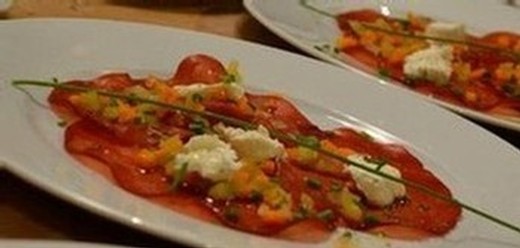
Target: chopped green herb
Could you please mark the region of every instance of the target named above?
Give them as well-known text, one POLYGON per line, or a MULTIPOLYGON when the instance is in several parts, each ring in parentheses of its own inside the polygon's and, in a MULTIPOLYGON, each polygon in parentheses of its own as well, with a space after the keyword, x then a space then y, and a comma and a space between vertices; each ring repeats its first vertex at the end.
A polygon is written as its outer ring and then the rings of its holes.
POLYGON ((233 222, 237 222, 239 218, 239 212, 237 208, 233 206, 228 206, 224 208, 223 213, 224 218, 229 221, 233 222))
POLYGON ((206 120, 201 118, 196 118, 198 119, 193 120, 193 122, 189 124, 189 129, 194 133, 198 135, 206 133, 208 129, 208 125, 206 120))
POLYGON ((338 192, 342 190, 343 188, 343 187, 340 183, 336 182, 332 182, 330 186, 330 191, 334 192, 338 192))
POLYGON ((378 218, 376 217, 378 216, 370 215, 366 215, 364 218, 364 223, 368 225, 375 225, 379 223, 380 222, 378 218))
POLYGON ((305 177, 304 179, 307 186, 312 189, 316 189, 316 190, 321 188, 322 186, 322 182, 314 178, 309 178, 305 177))
POLYGON ((317 137, 313 136, 297 135, 296 138, 297 141, 309 147, 314 148, 319 148, 320 146, 320 141, 317 137))
POLYGON ((408 20, 406 19, 396 18, 393 20, 396 20, 401 26, 404 30, 408 30, 411 24, 412 23, 408 20))
POLYGON ((184 163, 180 166, 182 167, 175 173, 174 180, 172 184, 172 189, 175 190, 179 187, 184 180, 186 176, 187 172, 188 163, 184 163))
POLYGON ((415 86, 416 82, 416 80, 412 78, 408 77, 404 77, 403 82, 406 85, 411 87, 415 86))
POLYGON ((64 127, 67 126, 68 122, 67 124, 67 121, 63 120, 59 120, 61 121, 58 121, 57 125, 60 127, 64 127))
POLYGON ((305 219, 309 217, 309 210, 302 206, 300 206, 296 211, 294 214, 294 218, 297 220, 301 220, 305 219))
POLYGON ((281 179, 278 177, 273 177, 269 178, 269 180, 270 182, 275 184, 279 184, 281 183, 281 179))
POLYGON ((203 96, 202 94, 196 93, 192 95, 191 98, 192 101, 198 103, 202 102, 204 97, 203 96))
POLYGON ((353 235, 352 232, 348 231, 345 231, 342 235, 343 238, 347 238, 348 239, 352 238, 353 235))
POLYGON ((316 214, 316 217, 322 220, 326 221, 330 221, 334 219, 334 212, 330 209, 326 209, 316 214))
POLYGON ((509 96, 516 97, 520 97, 520 88, 517 83, 512 80, 509 82, 503 85, 502 88, 509 96))
POLYGON ((314 47, 315 49, 320 51, 323 52, 330 52, 331 50, 331 46, 328 44, 325 44, 321 45, 315 45, 314 47))
POLYGON ((56 84, 59 84, 59 80, 58 79, 54 77, 53 79, 52 77, 52 82, 56 84))
POLYGON ((118 106, 118 102, 117 99, 113 98, 109 98, 109 104, 107 104, 111 107, 116 107, 118 106))
POLYGON ((261 192, 254 190, 253 190, 250 195, 250 198, 253 202, 258 203, 262 202, 263 200, 263 196, 261 192))
POLYGON ((237 82, 237 78, 236 75, 232 74, 229 74, 229 73, 225 75, 223 81, 224 84, 230 84, 235 83, 237 82))
POLYGON ((139 95, 134 92, 129 92, 131 93, 128 93, 129 98, 128 100, 128 104, 131 105, 135 105, 139 103, 139 100, 136 99, 140 99, 139 95))
POLYGON ((379 68, 378 71, 378 76, 379 74, 380 78, 387 79, 391 77, 391 73, 390 72, 387 68, 379 68))

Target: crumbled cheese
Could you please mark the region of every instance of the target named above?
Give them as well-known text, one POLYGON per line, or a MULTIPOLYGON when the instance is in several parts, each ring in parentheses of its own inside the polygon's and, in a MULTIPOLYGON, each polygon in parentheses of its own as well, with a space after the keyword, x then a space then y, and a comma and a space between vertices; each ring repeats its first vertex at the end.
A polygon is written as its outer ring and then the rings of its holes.
POLYGON ((430 46, 428 49, 420 50, 406 57, 403 69, 406 76, 413 79, 424 79, 442 85, 448 83, 452 72, 452 63, 453 55, 451 46, 430 46))
MULTIPOLYGON (((426 27, 424 35, 437 38, 447 39, 460 40, 465 40, 466 37, 464 25, 457 23, 435 22, 433 22, 426 27)), ((431 41, 432 44, 443 44, 442 42, 436 41, 431 41)))
POLYGON ((214 90, 221 89, 225 90, 226 94, 230 97, 231 100, 237 100, 241 98, 245 94, 245 90, 242 84, 234 83, 224 83, 210 84, 194 83, 196 84, 174 86, 174 90, 175 90, 182 96, 187 98, 192 96, 196 94, 199 94, 203 96, 208 92, 214 90))
MULTIPOLYGON (((403 184, 389 180, 359 168, 352 166, 348 166, 349 170, 355 182, 356 186, 365 196, 369 202, 378 206, 383 207, 393 203, 396 198, 405 196, 406 192, 405 186, 403 184)), ((401 178, 401 174, 399 170, 388 164, 381 165, 368 161, 365 156, 358 154, 348 155, 348 159, 372 169, 376 169, 380 166, 379 171, 386 174, 397 178, 401 178)))
POLYGON ((215 135, 208 135, 206 134, 192 137, 184 146, 182 152, 175 157, 175 164, 180 167, 180 166, 187 163, 187 171, 197 171, 202 177, 210 179, 214 181, 225 180, 235 171, 241 167, 241 163, 237 162, 237 156, 234 150, 226 143, 221 140, 215 135))
POLYGON ((261 161, 273 158, 279 158, 285 155, 284 145, 277 140, 270 137, 268 131, 265 127, 261 126, 256 130, 244 130, 239 128, 227 127, 222 124, 215 125, 215 130, 221 134, 231 145, 237 152, 239 157, 251 161, 261 161))

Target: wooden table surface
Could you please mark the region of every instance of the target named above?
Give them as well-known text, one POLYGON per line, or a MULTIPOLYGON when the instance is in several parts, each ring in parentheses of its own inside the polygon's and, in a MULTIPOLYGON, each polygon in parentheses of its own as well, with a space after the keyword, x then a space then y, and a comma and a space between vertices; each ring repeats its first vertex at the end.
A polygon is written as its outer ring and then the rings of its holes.
MULTIPOLYGON (((122 20, 155 24, 188 29, 217 34, 256 42, 296 52, 297 50, 271 33, 244 11, 240 0, 79 0, 15 0, 12 8, 6 13, 0 16, 0 20, 7 19, 47 17, 74 17, 122 20)), ((181 245, 157 238, 104 219, 56 198, 9 173, 4 171, 0 171, 0 238, 43 239, 84 241, 147 247, 182 247, 181 245)), ((520 133, 480 124, 485 128, 495 133, 518 148, 520 148, 520 133)))

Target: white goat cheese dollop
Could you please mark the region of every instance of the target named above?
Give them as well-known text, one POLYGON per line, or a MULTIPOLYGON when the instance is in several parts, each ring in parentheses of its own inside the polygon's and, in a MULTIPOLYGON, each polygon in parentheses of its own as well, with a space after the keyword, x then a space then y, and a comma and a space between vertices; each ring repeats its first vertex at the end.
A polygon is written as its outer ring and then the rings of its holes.
POLYGON ((225 180, 235 171, 239 169, 242 165, 237 160, 237 154, 229 145, 221 140, 215 135, 209 135, 205 134, 192 137, 184 146, 182 152, 175 157, 175 163, 178 168, 186 163, 187 171, 196 171, 203 177, 214 181, 225 180))
MULTIPOLYGON (((353 166, 349 166, 348 168, 355 182, 356 186, 365 196, 369 202, 378 206, 383 207, 391 204, 398 198, 405 196, 406 192, 406 188, 403 184, 386 179, 382 177, 353 166)), ((380 167, 379 171, 386 174, 397 178, 401 178, 401 174, 399 170, 388 164, 381 165, 367 161, 366 156, 358 154, 348 155, 348 159, 372 169, 376 169, 380 167)))
POLYGON ((231 127, 227 127, 222 124, 215 125, 215 130, 221 134, 231 145, 233 149, 237 152, 239 157, 251 161, 261 161, 274 158, 279 158, 285 155, 284 145, 277 140, 270 137, 268 131, 265 127, 261 126, 256 130, 245 130, 231 127))
POLYGON ((414 79, 424 79, 442 85, 448 83, 452 72, 453 71, 452 66, 453 55, 451 46, 435 46, 433 45, 426 49, 420 50, 407 56, 403 67, 404 73, 407 77, 414 79))

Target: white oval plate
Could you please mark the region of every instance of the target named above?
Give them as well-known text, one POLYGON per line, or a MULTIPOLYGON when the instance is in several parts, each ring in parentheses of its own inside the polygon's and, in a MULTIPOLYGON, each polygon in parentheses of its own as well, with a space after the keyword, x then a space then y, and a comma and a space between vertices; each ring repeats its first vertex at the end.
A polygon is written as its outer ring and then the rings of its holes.
MULTIPOLYGON (((413 1, 401 0, 397 1, 385 0, 355 1, 343 0, 308 0, 312 5, 329 13, 340 13, 344 11, 365 8, 369 8, 391 13, 399 16, 410 11, 426 15, 436 19, 464 23, 470 32, 478 34, 487 31, 509 30, 520 33, 520 14, 517 9, 506 5, 499 1, 479 0, 465 0, 451 1, 447 0, 425 1, 413 1), (466 10, 471 7, 471 11, 466 10)), ((276 34, 293 45, 310 54, 320 59, 348 69, 377 77, 377 72, 348 56, 342 55, 341 58, 330 53, 320 51, 315 47, 325 44, 332 44, 341 33, 334 19, 320 15, 305 8, 300 5, 300 0, 284 0, 282 4, 279 0, 243 0, 245 7, 256 19, 276 34)), ((467 108, 455 105, 417 93, 413 91, 405 89, 412 94, 419 95, 425 99, 430 100, 442 106, 469 117, 494 125, 520 131, 520 119, 490 115, 467 108)), ((384 84, 389 83, 384 80, 371 80, 384 84)))
MULTIPOLYGON (((351 72, 311 59, 285 52, 237 40, 156 26, 108 21, 72 19, 26 19, 0 22, 0 127, 0 159, 6 168, 30 182, 70 202, 105 217, 158 236, 195 246, 208 247, 271 247, 330 247, 331 243, 315 244, 303 244, 251 235, 193 219, 153 204, 121 189, 72 159, 62 148, 63 130, 56 124, 58 119, 44 106, 49 89, 30 88, 36 102, 12 87, 9 82, 14 79, 71 79, 94 74, 104 70, 157 71, 168 74, 181 59, 190 53, 209 53, 225 61, 236 59, 240 62, 247 84, 253 87, 282 93, 306 103, 299 105, 314 121, 323 126, 338 125, 343 122, 367 127, 370 132, 377 132, 376 126, 389 132, 379 132, 381 138, 401 141, 453 190, 455 195, 474 205, 478 206, 514 223, 520 223, 520 200, 516 191, 520 186, 519 151, 481 128, 447 111, 395 88, 371 82, 372 78, 351 72), (323 107, 331 112, 321 113, 323 107)), ((520 243, 520 236, 465 212, 459 225, 446 237, 420 242, 391 242, 398 247, 497 247, 520 243)))

